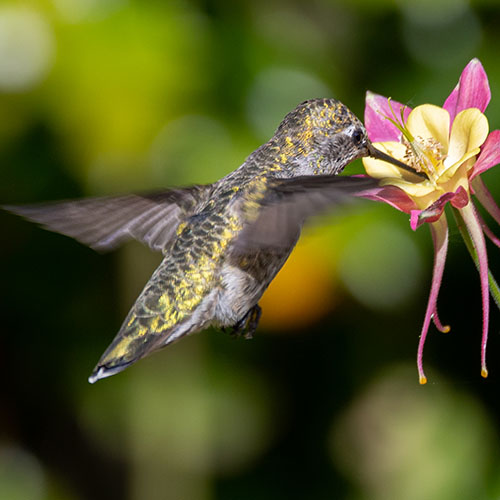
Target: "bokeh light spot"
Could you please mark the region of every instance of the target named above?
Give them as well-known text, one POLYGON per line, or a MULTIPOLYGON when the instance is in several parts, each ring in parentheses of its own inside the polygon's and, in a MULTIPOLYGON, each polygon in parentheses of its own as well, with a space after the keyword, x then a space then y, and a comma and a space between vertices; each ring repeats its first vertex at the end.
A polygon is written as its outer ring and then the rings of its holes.
POLYGON ((402 28, 403 39, 409 52, 417 61, 438 69, 446 68, 454 68, 466 59, 474 56, 481 39, 481 28, 476 14, 463 2, 454 2, 450 0, 434 2, 427 0, 423 2, 402 2, 403 21, 402 28))
POLYGON ((101 19, 128 3, 128 0, 53 0, 54 3, 60 14, 67 22, 76 23, 90 20, 101 19))
POLYGON ((376 223, 360 229, 358 233, 348 242, 340 257, 339 271, 342 279, 347 288, 354 297, 365 306, 377 310, 389 310, 399 307, 409 301, 418 288, 422 271, 422 265, 421 258, 410 233, 405 232, 394 225, 387 223, 376 223))
POLYGON ((475 398, 453 389, 434 374, 431 379, 436 382, 421 388, 415 381, 415 370, 413 366, 394 367, 377 379, 355 399, 334 425, 332 435, 332 454, 336 462, 361 492, 356 498, 375 500, 395 499, 416 500, 462 500, 490 498, 483 489, 493 461, 493 450, 498 447, 498 439, 494 434, 491 423, 481 405, 475 398))
POLYGON ((258 74, 249 92, 247 100, 247 111, 248 119, 258 137, 267 140, 273 133, 284 116, 302 102, 308 99, 332 96, 332 92, 327 85, 314 75, 297 69, 272 67, 265 70, 258 74))
POLYGON ((320 238, 310 237, 302 238, 277 276, 272 282, 259 303, 263 310, 261 325, 274 331, 284 331, 297 330, 318 321, 335 307, 336 297, 335 284, 332 278, 330 266, 324 245, 320 238))
POLYGON ((456 19, 465 13, 471 13, 466 0, 399 0, 398 3, 405 17, 412 20, 414 23, 440 26, 444 22, 449 22, 456 19))
POLYGON ((46 483, 43 471, 37 459, 32 455, 22 448, 9 446, 0 446, 0 499, 11 500, 36 500, 46 498, 46 483))
POLYGON ((163 352, 137 364, 131 376, 125 412, 128 422, 127 434, 134 463, 133 490, 140 492, 135 498, 165 498, 154 493, 161 487, 180 491, 168 498, 206 498, 192 493, 193 488, 207 488, 206 479, 209 474, 231 474, 247 467, 265 451, 275 428, 269 386, 260 374, 247 368, 241 363, 236 364, 216 358, 209 361, 200 338, 191 337, 163 352), (156 481, 153 485, 149 480, 152 471, 156 471, 156 481))
POLYGON ((150 163, 153 177, 158 183, 170 186, 213 182, 233 170, 238 164, 234 154, 232 143, 228 132, 224 125, 216 119, 201 115, 185 115, 166 124, 156 137, 150 150, 150 163))
POLYGON ((53 61, 55 44, 51 27, 40 13, 27 7, 13 6, 1 6, 0 11, 0 90, 7 92, 16 92, 28 90, 41 82, 48 72, 53 61))

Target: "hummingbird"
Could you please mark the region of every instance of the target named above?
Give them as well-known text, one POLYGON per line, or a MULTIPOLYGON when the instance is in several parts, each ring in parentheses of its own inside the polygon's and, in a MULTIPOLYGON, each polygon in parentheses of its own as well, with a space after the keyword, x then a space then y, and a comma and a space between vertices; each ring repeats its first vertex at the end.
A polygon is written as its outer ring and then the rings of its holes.
POLYGON ((287 114, 270 140, 251 153, 241 166, 214 183, 147 193, 88 198, 30 205, 6 206, 2 208, 40 224, 47 229, 70 236, 98 251, 108 251, 133 238, 164 254, 163 259, 132 307, 115 337, 98 362, 89 378, 90 384, 120 372, 145 356, 190 334, 213 326, 224 329, 231 328, 235 334, 251 338, 257 327, 262 311, 257 303, 294 248, 306 219, 330 207, 342 204, 379 184, 371 178, 336 176, 354 159, 371 156, 408 170, 407 166, 373 147, 361 122, 341 101, 324 98, 305 101, 287 114))

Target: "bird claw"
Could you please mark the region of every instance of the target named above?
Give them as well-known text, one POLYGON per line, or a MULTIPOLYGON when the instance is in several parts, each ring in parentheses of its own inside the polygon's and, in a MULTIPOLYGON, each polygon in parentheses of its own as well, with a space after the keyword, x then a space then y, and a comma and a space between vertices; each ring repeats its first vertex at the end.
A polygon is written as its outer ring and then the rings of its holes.
POLYGON ((242 337, 248 340, 253 338, 254 333, 257 329, 258 325, 262 312, 261 307, 257 304, 249 310, 232 328, 231 335, 235 337, 242 337))

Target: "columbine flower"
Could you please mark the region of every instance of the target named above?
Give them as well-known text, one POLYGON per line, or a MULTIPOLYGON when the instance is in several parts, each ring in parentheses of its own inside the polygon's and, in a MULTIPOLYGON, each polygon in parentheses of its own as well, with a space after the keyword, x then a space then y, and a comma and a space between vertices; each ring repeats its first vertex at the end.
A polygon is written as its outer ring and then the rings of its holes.
POLYGON ((382 179, 380 188, 370 193, 369 197, 383 201, 410 215, 410 223, 413 230, 428 222, 432 234, 435 252, 432 283, 418 348, 417 361, 420 383, 425 384, 427 380, 422 365, 423 348, 431 319, 440 331, 446 332, 450 329, 440 322, 437 310, 437 299, 443 273, 448 243, 448 227, 444 209, 447 203, 451 204, 459 228, 479 271, 481 287, 483 314, 481 350, 481 375, 487 378, 486 354, 489 314, 488 286, 496 302, 500 305, 500 290, 489 272, 484 233, 499 247, 500 241, 490 231, 474 206, 471 195, 475 197, 500 225, 500 211, 479 175, 500 162, 500 129, 488 134, 489 126, 484 113, 491 96, 487 76, 479 60, 473 59, 465 68, 457 85, 441 107, 427 104, 411 109, 397 102, 369 92, 366 99, 365 124, 370 138, 378 148, 410 166, 417 174, 408 172, 385 162, 370 158, 363 159, 366 171, 371 177, 382 179))

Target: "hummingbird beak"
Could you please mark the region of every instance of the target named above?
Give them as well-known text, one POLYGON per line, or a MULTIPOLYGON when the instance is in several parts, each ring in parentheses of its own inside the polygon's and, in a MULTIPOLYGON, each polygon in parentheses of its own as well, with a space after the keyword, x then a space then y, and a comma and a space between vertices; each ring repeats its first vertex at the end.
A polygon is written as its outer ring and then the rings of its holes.
POLYGON ((409 166, 392 157, 381 151, 375 148, 372 143, 368 143, 368 156, 377 159, 390 163, 410 173, 423 179, 428 179, 426 175, 420 172, 416 171, 409 166))

